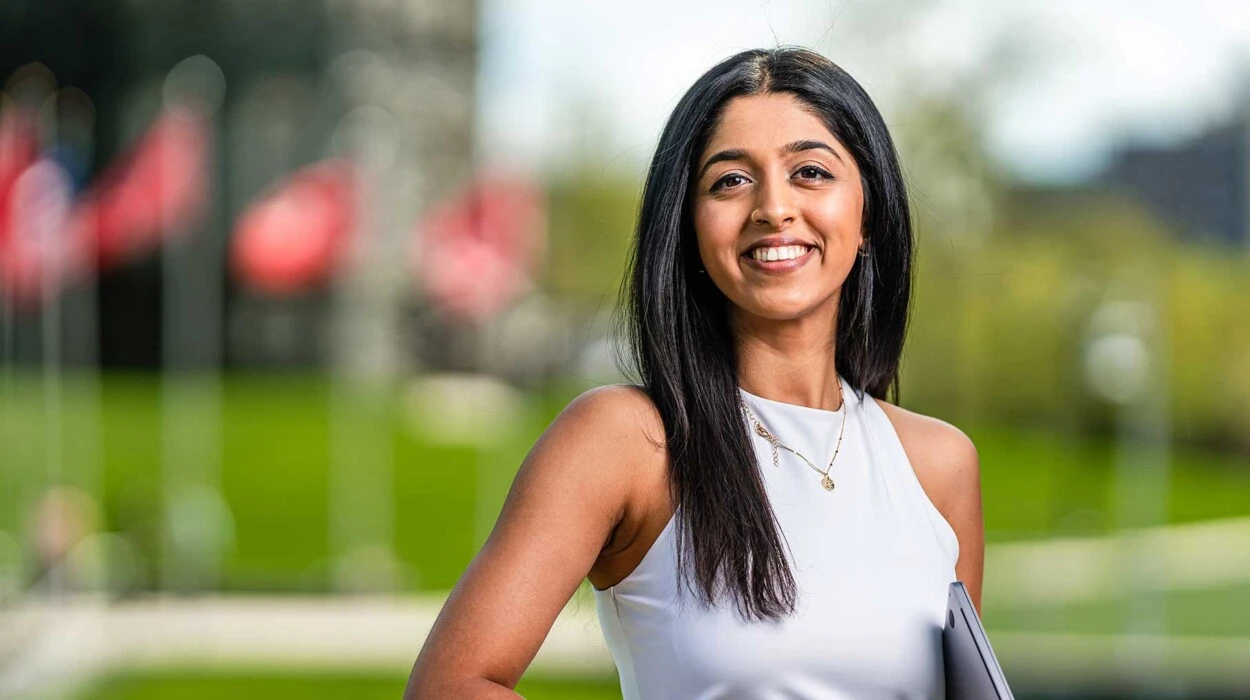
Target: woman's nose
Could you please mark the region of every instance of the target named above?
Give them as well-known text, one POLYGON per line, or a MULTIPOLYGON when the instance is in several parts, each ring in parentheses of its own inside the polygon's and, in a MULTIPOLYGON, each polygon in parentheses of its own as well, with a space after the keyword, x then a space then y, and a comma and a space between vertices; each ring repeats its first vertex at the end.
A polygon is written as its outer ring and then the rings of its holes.
POLYGON ((773 181, 764 181, 759 188, 756 207, 751 213, 751 222, 757 225, 779 228, 793 222, 796 215, 796 207, 790 198, 791 193, 787 183, 777 183, 773 181))

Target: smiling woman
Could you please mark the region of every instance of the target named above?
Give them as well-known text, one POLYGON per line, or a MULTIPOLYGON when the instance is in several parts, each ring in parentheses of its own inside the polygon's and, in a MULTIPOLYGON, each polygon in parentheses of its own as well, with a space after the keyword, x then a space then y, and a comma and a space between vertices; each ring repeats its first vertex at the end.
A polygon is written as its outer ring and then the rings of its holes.
POLYGON ((977 453, 956 427, 885 402, 888 389, 898 398, 898 371, 910 306, 913 240, 906 188, 885 122, 863 89, 834 63, 806 49, 744 51, 712 68, 686 92, 666 125, 648 173, 621 311, 637 384, 599 387, 574 400, 540 438, 520 468, 494 531, 449 598, 414 666, 407 697, 509 697, 559 613, 584 578, 592 583, 599 620, 618 669, 624 698, 944 698, 942 638, 949 582, 962 579, 979 609, 984 546, 977 453))
MULTIPOLYGON (((855 162, 812 111, 793 94, 773 92, 740 97, 729 102, 706 149, 709 153, 694 184, 694 223, 700 256, 712 281, 733 302, 747 311, 789 311, 790 319, 813 311, 810 306, 790 307, 783 296, 798 288, 827 305, 837 300, 835 293, 848 275, 862 241, 863 189, 855 162), (810 274, 806 283, 776 273, 810 274), (754 236, 743 236, 744 221, 757 231, 754 236), (821 134, 823 139, 800 138, 806 134, 821 134)), ((824 309, 825 319, 834 317, 835 308, 824 309)))

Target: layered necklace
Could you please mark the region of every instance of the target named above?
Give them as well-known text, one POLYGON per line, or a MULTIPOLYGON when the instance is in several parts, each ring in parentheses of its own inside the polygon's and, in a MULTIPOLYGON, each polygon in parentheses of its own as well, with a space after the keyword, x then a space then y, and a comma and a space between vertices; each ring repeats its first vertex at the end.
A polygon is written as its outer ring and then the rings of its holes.
POLYGON ((765 439, 771 444, 774 467, 779 469, 779 455, 778 448, 785 449, 798 457, 812 469, 821 475, 821 485, 828 491, 833 491, 835 485, 829 474, 840 449, 846 422, 846 416, 847 412, 840 379, 839 378, 838 387, 842 411, 842 422, 836 447, 827 467, 823 471, 814 464, 806 457, 792 448, 783 444, 765 428, 739 393, 740 404, 754 424, 755 432, 765 439))

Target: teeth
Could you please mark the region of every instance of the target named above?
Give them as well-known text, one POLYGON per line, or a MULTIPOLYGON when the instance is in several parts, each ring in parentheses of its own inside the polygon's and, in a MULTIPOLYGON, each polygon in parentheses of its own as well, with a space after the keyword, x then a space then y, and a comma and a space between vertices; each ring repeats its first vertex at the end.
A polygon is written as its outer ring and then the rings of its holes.
POLYGON ((807 246, 797 245, 787 246, 763 248, 757 248, 752 251, 752 256, 759 261, 773 261, 794 259, 803 255, 807 250, 807 246))

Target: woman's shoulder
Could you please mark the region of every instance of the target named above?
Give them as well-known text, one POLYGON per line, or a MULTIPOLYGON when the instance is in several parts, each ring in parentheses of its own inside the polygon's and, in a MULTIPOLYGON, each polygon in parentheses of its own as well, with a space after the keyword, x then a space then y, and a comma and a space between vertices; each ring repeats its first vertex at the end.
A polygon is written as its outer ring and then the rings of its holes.
POLYGON ((602 385, 586 390, 571 400, 560 416, 589 431, 620 437, 646 437, 656 442, 664 442, 663 422, 656 406, 644 388, 634 384, 621 383, 602 385))
MULTIPOLYGON (((571 400, 539 442, 551 442, 555 451, 563 456, 565 476, 601 494, 610 493, 614 509, 612 530, 603 543, 602 553, 619 555, 617 543, 631 541, 651 512, 662 508, 656 505, 668 491, 667 450, 663 423, 655 404, 643 388, 633 384, 610 384, 589 389, 571 400)), ((599 575, 600 561, 591 575, 599 575)))
POLYGON ((537 508, 580 513, 584 525, 604 528, 603 547, 611 542, 620 523, 637 510, 638 504, 657 474, 663 474, 667 454, 661 442, 664 434, 656 410, 644 390, 630 385, 605 385, 584 391, 569 402, 540 435, 519 468, 509 497, 509 501, 541 503, 537 508))
POLYGON ((906 454, 924 489, 937 507, 951 521, 954 510, 969 499, 980 498, 980 472, 978 452, 973 442, 963 430, 944 420, 907 409, 873 397, 892 424, 906 454))
POLYGON ((578 446, 579 452, 590 453, 615 462, 623 461, 632 463, 661 461, 665 455, 665 431, 659 411, 643 387, 631 384, 609 384, 588 389, 571 400, 548 429, 546 438, 578 446))
POLYGON ((872 397, 890 421, 902 440, 931 448, 923 451, 944 454, 965 454, 970 451, 975 452, 975 447, 964 431, 947 421, 904 408, 884 400, 872 397))

